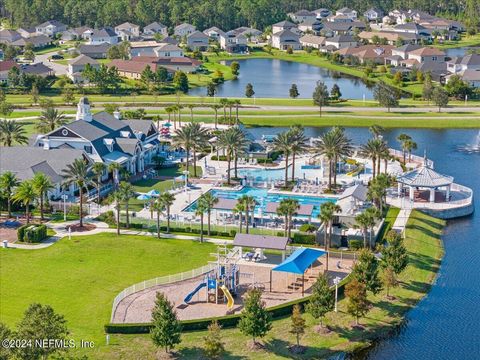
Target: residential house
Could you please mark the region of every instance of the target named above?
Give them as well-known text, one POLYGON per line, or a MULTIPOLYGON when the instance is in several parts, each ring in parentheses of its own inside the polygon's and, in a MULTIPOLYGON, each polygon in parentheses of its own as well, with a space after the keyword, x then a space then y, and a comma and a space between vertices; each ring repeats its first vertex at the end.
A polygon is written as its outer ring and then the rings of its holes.
POLYGON ((97 45, 105 43, 112 45, 118 44, 119 40, 118 36, 113 29, 109 28, 104 28, 102 29, 94 30, 90 37, 90 39, 88 43, 92 45, 97 45))
POLYGON ((273 33, 271 37, 271 46, 278 49, 282 50, 286 50, 290 49, 295 50, 300 50, 302 47, 299 40, 300 36, 290 30, 284 30, 277 32, 273 33))
POLYGON ((114 30, 118 37, 123 41, 129 41, 134 40, 140 37, 140 26, 137 25, 129 22, 125 22, 115 27, 114 30))
MULTIPOLYGON (((480 87, 480 70, 470 69, 465 69, 467 70, 463 70, 457 74, 462 78, 463 82, 464 81, 473 87, 478 88, 480 87)), ((448 79, 452 77, 450 76, 446 78, 448 83, 448 79)))
POLYGON ((285 30, 291 30, 297 28, 297 25, 289 21, 285 20, 274 24, 272 26, 272 34, 285 30))
POLYGON ((44 35, 38 35, 33 37, 25 38, 21 38, 13 42, 11 45, 18 47, 23 48, 29 44, 30 44, 36 49, 45 47, 51 45, 53 40, 49 37, 44 35))
POLYGON ((423 35, 430 36, 430 34, 429 30, 425 28, 425 27, 416 23, 411 22, 403 24, 397 25, 391 30, 398 32, 410 33, 419 35, 423 35))
POLYGON ((351 18, 345 15, 331 15, 327 18, 327 22, 336 23, 349 23, 353 21, 351 18))
POLYGON ((190 24, 186 23, 181 23, 183 24, 177 25, 174 29, 174 35, 178 36, 179 37, 183 37, 191 34, 195 32, 196 31, 196 27, 190 24))
POLYGON ((354 22, 326 22, 320 32, 323 36, 330 37, 341 35, 353 35, 356 31, 360 31, 365 30, 366 26, 363 22, 354 22))
POLYGON ((37 34, 36 29, 35 27, 26 28, 28 27, 21 27, 16 30, 23 38, 27 38, 38 35, 37 34))
POLYGON ((408 52, 408 59, 413 59, 421 63, 432 61, 433 62, 445 62, 446 56, 444 52, 436 48, 424 47, 408 52))
POLYGON ((299 39, 300 42, 303 47, 309 47, 318 49, 325 45, 325 42, 326 38, 321 36, 318 36, 310 34, 306 34, 299 39))
POLYGON ((371 22, 377 22, 381 21, 384 15, 384 13, 381 9, 377 8, 370 8, 363 14, 364 18, 371 22))
POLYGON ((317 20, 308 20, 303 22, 298 25, 298 29, 303 33, 308 33, 319 34, 322 28, 323 28, 323 24, 321 21, 317 20))
POLYGON ((302 23, 306 21, 315 21, 317 17, 316 13, 308 10, 303 9, 293 13, 289 13, 288 15, 294 22, 298 23, 302 23))
POLYGON ((177 58, 171 57, 153 57, 140 56, 130 59, 132 60, 125 60, 115 59, 106 66, 110 67, 115 66, 121 76, 134 79, 140 79, 142 71, 146 68, 147 64, 154 73, 158 67, 165 67, 169 72, 173 73, 176 71, 182 71, 187 73, 191 73, 197 71, 201 65, 200 61, 186 57, 181 57, 177 58))
POLYGON ((173 37, 169 36, 166 37, 162 39, 162 43, 165 43, 175 45, 179 45, 179 41, 173 37))
POLYGON ((259 42, 261 40, 262 32, 259 30, 254 28, 246 27, 239 27, 233 30, 236 34, 237 35, 243 35, 248 39, 246 40, 255 43, 259 42))
POLYGON ((20 72, 22 73, 39 76, 44 78, 52 76, 56 75, 55 74, 53 69, 40 62, 41 63, 29 64, 25 64, 20 66, 20 72))
MULTIPOLYGON (((131 174, 142 173, 148 164, 153 163, 153 158, 158 151, 159 147, 158 137, 159 133, 153 122, 146 120, 138 120, 130 121, 122 120, 118 111, 112 115, 103 111, 92 115, 88 98, 82 97, 78 103, 76 117, 74 121, 37 138, 33 146, 43 150, 60 149, 66 148, 79 150, 84 152, 87 158, 94 162, 101 162, 107 166, 114 162, 120 165, 131 174)), ((109 175, 106 169, 103 179, 108 179, 109 175)), ((118 173, 114 173, 114 179, 118 180, 118 173)), ((71 194, 75 189, 71 187, 71 194)))
POLYGON ((209 37, 210 39, 218 41, 219 40, 221 35, 225 34, 225 32, 217 27, 214 26, 204 30, 203 33, 209 37))
MULTIPOLYGON (((43 147, 20 146, 0 147, 0 174, 8 171, 13 172, 20 181, 30 180, 38 173, 42 173, 48 176, 53 186, 47 193, 47 198, 51 200, 59 199, 63 193, 63 185, 65 181, 63 174, 64 170, 77 159, 82 159, 89 163, 93 163, 82 149, 75 149, 68 146, 51 149, 44 149, 43 147)), ((72 196, 75 189, 73 186, 70 188, 72 196)))
POLYGON ((376 38, 380 39, 390 45, 396 45, 399 40, 403 43, 413 44, 417 44, 421 43, 422 36, 415 34, 409 33, 405 33, 386 31, 363 31, 358 34, 358 37, 361 39, 373 43, 376 38))
POLYGON ((100 65, 98 61, 89 57, 85 55, 80 55, 75 58, 68 61, 68 77, 75 83, 82 83, 86 80, 83 78, 82 73, 87 65, 89 65, 93 68, 99 69, 100 65))
POLYGON ((130 42, 130 57, 145 56, 153 56, 155 55, 154 50, 155 49, 160 46, 161 43, 160 43, 156 41, 152 40, 150 41, 146 41, 130 42))
POLYGON ((62 33, 62 40, 66 41, 77 40, 89 40, 91 36, 93 33, 93 29, 87 26, 84 26, 80 27, 69 29, 62 33))
POLYGON ((7 83, 8 78, 8 74, 10 70, 14 67, 18 67, 17 63, 13 60, 3 60, 5 61, 0 61, 0 83, 7 83))
POLYGON ((377 64, 385 64, 385 58, 392 56, 392 49, 395 47, 391 45, 363 45, 363 46, 343 48, 335 52, 344 57, 353 57, 357 59, 362 64, 366 62, 373 62, 377 64))
POLYGON ((248 50, 247 43, 247 37, 241 33, 239 34, 232 30, 227 32, 220 36, 220 47, 224 50, 230 53, 243 53, 248 50))
POLYGON ((58 33, 60 33, 67 30, 67 26, 59 21, 57 20, 51 20, 36 26, 36 33, 39 35, 43 35, 51 37, 55 36, 58 33))
POLYGON ((449 72, 455 74, 462 71, 469 69, 470 70, 480 70, 480 54, 470 54, 462 57, 454 57, 447 60, 447 68, 449 72))
POLYGON ((336 48, 336 49, 340 49, 357 46, 357 42, 352 35, 341 35, 330 38, 326 38, 325 41, 325 46, 332 46, 336 48))
POLYGON ((448 75, 447 66, 446 62, 431 61, 427 61, 419 64, 416 64, 412 67, 416 68, 416 70, 421 72, 425 74, 428 73, 431 75, 433 81, 444 83, 446 75, 448 75))
POLYGON ((397 56, 397 55, 401 57, 401 59, 408 59, 408 56, 411 51, 414 51, 422 48, 420 45, 408 44, 392 49, 392 56, 397 56))
POLYGON ((186 43, 187 47, 193 50, 205 51, 208 49, 209 43, 209 36, 199 31, 195 31, 187 35, 186 43))
POLYGON ((100 44, 93 45, 89 44, 81 44, 78 49, 79 53, 87 56, 93 59, 103 59, 107 58, 107 56, 108 50, 114 45, 112 45, 108 43, 102 43, 100 44))
POLYGON ((159 34, 165 37, 168 36, 168 27, 158 22, 153 22, 143 28, 143 34, 149 36, 153 36, 157 34, 159 34))
POLYGON ((154 55, 157 57, 183 57, 184 53, 182 49, 176 45, 165 43, 161 43, 158 47, 154 49, 154 55))
POLYGON ((353 10, 347 7, 345 7, 336 11, 336 15, 343 15, 353 20, 356 20, 357 18, 357 11, 355 10, 353 10))
POLYGON ((326 18, 331 15, 331 11, 329 9, 325 8, 320 8, 316 10, 313 11, 318 19, 326 18))
POLYGON ((0 43, 6 44, 9 45, 14 42, 22 38, 22 37, 17 31, 5 29, 4 30, 0 30, 0 43))

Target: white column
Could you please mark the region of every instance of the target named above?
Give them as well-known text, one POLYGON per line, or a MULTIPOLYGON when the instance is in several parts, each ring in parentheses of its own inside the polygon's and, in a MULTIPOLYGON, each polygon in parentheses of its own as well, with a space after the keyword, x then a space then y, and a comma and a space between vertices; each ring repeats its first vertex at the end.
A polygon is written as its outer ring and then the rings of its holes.
POLYGON ((414 198, 414 188, 411 186, 409 186, 409 194, 410 200, 412 200, 413 202, 414 198))
POLYGON ((451 185, 448 185, 446 188, 446 201, 450 201, 450 195, 451 185))
POLYGON ((434 202, 435 200, 435 188, 431 188, 430 191, 430 196, 429 200, 430 202, 434 202))
POLYGON ((398 183, 397 186, 398 197, 401 197, 402 188, 402 184, 400 183, 398 183))

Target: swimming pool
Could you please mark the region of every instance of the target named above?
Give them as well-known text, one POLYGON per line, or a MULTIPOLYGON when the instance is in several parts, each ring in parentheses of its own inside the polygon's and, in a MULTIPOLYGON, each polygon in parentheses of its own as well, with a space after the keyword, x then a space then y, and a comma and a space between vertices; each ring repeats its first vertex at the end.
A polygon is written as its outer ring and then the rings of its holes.
MULTIPOLYGON (((285 168, 278 169, 260 168, 238 168, 238 175, 241 179, 247 177, 248 180, 252 180, 256 183, 281 180, 284 180, 285 174, 285 168)), ((314 180, 317 178, 323 178, 323 170, 318 168, 309 167, 308 165, 303 165, 299 163, 295 163, 295 178, 314 180)), ((289 165, 288 174, 290 180, 291 177, 292 165, 289 165)), ((232 172, 233 175, 233 169, 232 172)))
MULTIPOLYGON (((292 195, 273 193, 268 193, 267 189, 246 186, 239 190, 225 190, 213 189, 209 191, 217 198, 228 199, 237 199, 244 195, 251 196, 255 198, 258 204, 255 209, 255 214, 258 215, 261 213, 268 217, 266 211, 267 203, 272 202, 279 203, 282 199, 289 198, 298 200, 300 205, 313 205, 312 218, 319 217, 321 203, 322 204, 329 201, 335 203, 335 199, 318 196, 298 195, 292 195)), ((198 203, 195 201, 185 208, 184 211, 191 212, 195 211, 198 203)))

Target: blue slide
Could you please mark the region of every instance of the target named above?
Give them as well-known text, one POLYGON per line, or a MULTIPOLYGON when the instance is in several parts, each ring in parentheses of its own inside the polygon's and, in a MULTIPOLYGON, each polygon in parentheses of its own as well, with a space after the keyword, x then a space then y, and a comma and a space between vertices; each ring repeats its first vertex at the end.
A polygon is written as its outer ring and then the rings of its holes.
POLYGON ((187 304, 191 301, 193 296, 201 289, 204 287, 206 287, 207 283, 206 282, 202 282, 190 293, 185 297, 184 302, 186 304, 187 304))

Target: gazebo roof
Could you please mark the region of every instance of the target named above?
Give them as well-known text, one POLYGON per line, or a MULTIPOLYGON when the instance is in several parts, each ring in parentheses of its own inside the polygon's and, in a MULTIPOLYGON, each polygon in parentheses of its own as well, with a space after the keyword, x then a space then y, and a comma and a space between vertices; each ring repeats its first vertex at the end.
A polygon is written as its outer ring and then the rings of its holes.
POLYGON ((397 177, 398 182, 408 186, 421 187, 432 188, 450 185, 453 183, 453 177, 445 175, 438 173, 431 168, 424 164, 424 165, 418 168, 405 173, 397 177))

